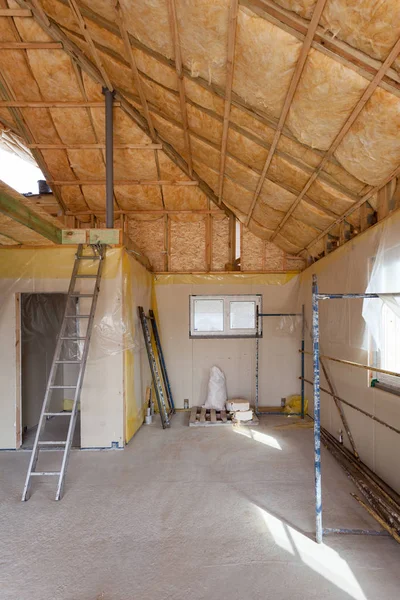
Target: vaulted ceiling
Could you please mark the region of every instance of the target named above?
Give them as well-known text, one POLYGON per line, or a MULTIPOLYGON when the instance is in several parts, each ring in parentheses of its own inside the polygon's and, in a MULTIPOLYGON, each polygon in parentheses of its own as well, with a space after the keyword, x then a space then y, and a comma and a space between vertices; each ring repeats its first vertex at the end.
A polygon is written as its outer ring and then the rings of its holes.
POLYGON ((115 209, 130 215, 142 213, 157 215, 157 211, 185 211, 194 214, 212 210, 233 213, 255 236, 273 243, 290 255, 319 256, 327 236, 338 239, 343 222, 359 228, 364 210, 375 211, 378 192, 400 175, 400 59, 400 11, 396 0, 275 0, 45 0, 25 1, 0 0, 0 123, 22 137, 45 174, 63 209, 88 223, 95 214, 101 221, 105 212, 104 103, 101 86, 115 90, 115 209))

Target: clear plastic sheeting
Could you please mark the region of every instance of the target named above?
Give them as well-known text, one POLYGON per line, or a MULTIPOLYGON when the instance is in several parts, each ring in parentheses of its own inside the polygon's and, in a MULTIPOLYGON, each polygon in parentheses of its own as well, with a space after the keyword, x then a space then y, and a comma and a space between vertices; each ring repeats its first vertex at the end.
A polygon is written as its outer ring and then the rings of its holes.
MULTIPOLYGON (((35 304, 35 309, 30 312, 35 316, 29 325, 25 327, 24 334, 40 341, 56 317, 51 296, 67 295, 75 257, 76 247, 63 248, 3 250, 0 260, 0 320, 8 318, 10 305, 15 303, 16 294, 30 295, 29 304, 35 304)), ((103 357, 117 354, 137 347, 138 341, 134 340, 124 312, 123 297, 122 248, 107 248, 94 322, 89 360, 97 360, 103 357)), ((78 359, 82 351, 83 342, 66 342, 64 359, 78 359)), ((75 306, 71 306, 68 314, 89 314, 91 298, 77 298, 75 306)), ((89 293, 93 289, 94 279, 77 279, 75 287, 76 292, 89 293)), ((75 331, 81 338, 86 335, 87 319, 71 319, 75 331)), ((97 261, 86 261, 80 269, 89 274, 97 272, 97 261)))
POLYGON ((400 293, 400 242, 398 234, 398 226, 397 221, 387 220, 384 224, 381 234, 379 246, 374 261, 371 276, 365 293, 382 293, 379 299, 364 299, 362 315, 367 325, 369 331, 373 337, 377 347, 381 348, 383 340, 382 337, 382 312, 384 307, 390 311, 394 320, 400 320, 400 296, 391 295, 393 294, 400 293))
POLYGON ((277 319, 276 329, 276 333, 279 335, 288 336, 301 333, 302 327, 302 315, 297 315, 295 316, 282 316, 277 319))

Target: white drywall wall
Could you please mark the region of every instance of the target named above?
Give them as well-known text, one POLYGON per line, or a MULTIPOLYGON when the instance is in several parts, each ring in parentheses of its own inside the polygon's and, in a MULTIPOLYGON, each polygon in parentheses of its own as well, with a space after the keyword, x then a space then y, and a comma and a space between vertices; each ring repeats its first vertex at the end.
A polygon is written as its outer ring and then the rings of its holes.
MULTIPOLYGON (((225 372, 229 398, 242 397, 254 403, 255 391, 255 339, 189 339, 189 295, 194 294, 200 295, 219 294, 263 294, 263 312, 294 312, 297 301, 297 277, 284 285, 240 284, 227 284, 229 278, 222 275, 215 278, 215 283, 162 283, 162 277, 155 286, 161 339, 176 406, 182 409, 185 398, 189 399, 190 406, 203 404, 206 400, 209 371, 214 364, 218 366, 225 372)), ((279 319, 271 318, 263 318, 263 336, 260 340, 259 381, 259 406, 280 406, 281 397, 300 392, 300 356, 298 351, 300 347, 301 327, 292 335, 285 335, 279 332, 279 319)))
MULTIPOLYGON (((384 224, 384 222, 367 231, 303 272, 300 278, 301 283, 300 302, 305 302, 307 323, 311 324, 311 290, 312 274, 317 273, 320 292, 333 293, 364 293, 368 284, 369 273, 371 268, 371 259, 375 256, 384 224)), ((362 349, 365 332, 365 326, 362 316, 362 300, 326 300, 320 302, 320 349, 323 354, 368 365, 368 352, 362 349)), ((400 436, 394 432, 349 407, 343 406, 358 452, 362 460, 393 487, 400 492, 400 472, 398 468, 398 458, 400 454, 400 436)), ((336 388, 336 393, 344 399, 400 429, 400 397, 369 386, 368 379, 368 371, 326 360, 325 364, 336 388)), ((321 424, 335 435, 343 428, 333 399, 325 393, 321 393, 321 424)), ((312 381, 312 356, 306 356, 306 377, 312 381)), ((391 225, 397 228, 400 237, 400 215, 396 214, 391 217, 391 225)), ((307 332, 306 339, 306 349, 311 351, 311 341, 307 332)), ((306 383, 307 397, 312 398, 312 387, 306 383)), ((321 372, 321 385, 329 390, 325 380, 321 372)), ((345 444, 349 446, 347 436, 344 435, 345 444)))

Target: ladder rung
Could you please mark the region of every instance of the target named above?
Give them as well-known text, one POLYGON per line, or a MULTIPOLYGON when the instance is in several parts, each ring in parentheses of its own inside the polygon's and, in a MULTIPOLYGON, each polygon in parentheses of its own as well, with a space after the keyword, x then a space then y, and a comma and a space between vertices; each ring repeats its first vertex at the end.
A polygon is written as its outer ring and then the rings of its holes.
POLYGON ((74 292, 69 295, 71 297, 93 297, 94 295, 95 294, 90 294, 75 292, 74 292))
POLYGON ((86 337, 61 337, 62 340, 86 340, 86 337))
POLYGON ((53 385, 48 387, 50 387, 50 389, 74 389, 78 386, 74 385, 53 385))
POLYGON ((66 441, 40 441, 39 440, 38 445, 43 446, 55 446, 66 445, 66 441))
POLYGON ((74 276, 76 277, 74 278, 89 278, 94 279, 92 278, 97 278, 97 275, 89 274, 78 274, 74 276))
POLYGON ((45 411, 44 416, 69 416, 69 418, 72 414, 72 412, 68 412, 67 411, 63 412, 57 412, 59 413, 53 412, 46 412, 45 411))
POLYGON ((66 315, 66 318, 71 319, 89 318, 90 318, 90 314, 85 315, 81 314, 82 315, 66 315))
POLYGON ((56 471, 50 472, 51 471, 47 472, 31 472, 30 475, 33 476, 47 476, 60 475, 60 472, 54 472, 56 471))
POLYGON ((79 360, 56 360, 55 363, 58 364, 79 364, 82 362, 79 360))

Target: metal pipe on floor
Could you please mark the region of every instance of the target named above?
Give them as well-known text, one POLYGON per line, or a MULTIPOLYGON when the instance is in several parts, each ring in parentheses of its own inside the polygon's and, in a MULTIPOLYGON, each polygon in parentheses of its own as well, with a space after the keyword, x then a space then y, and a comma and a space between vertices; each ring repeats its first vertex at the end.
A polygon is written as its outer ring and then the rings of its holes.
POLYGON ((316 542, 321 544, 323 539, 322 518, 322 499, 321 476, 321 437, 320 414, 320 381, 319 358, 319 318, 318 287, 317 278, 314 273, 312 280, 312 332, 313 354, 314 390, 314 458, 315 484, 315 505, 316 527, 316 542))
POLYGON ((113 149, 113 111, 114 93, 115 92, 103 87, 103 92, 105 96, 105 120, 106 152, 106 228, 114 228, 114 172, 113 149))

